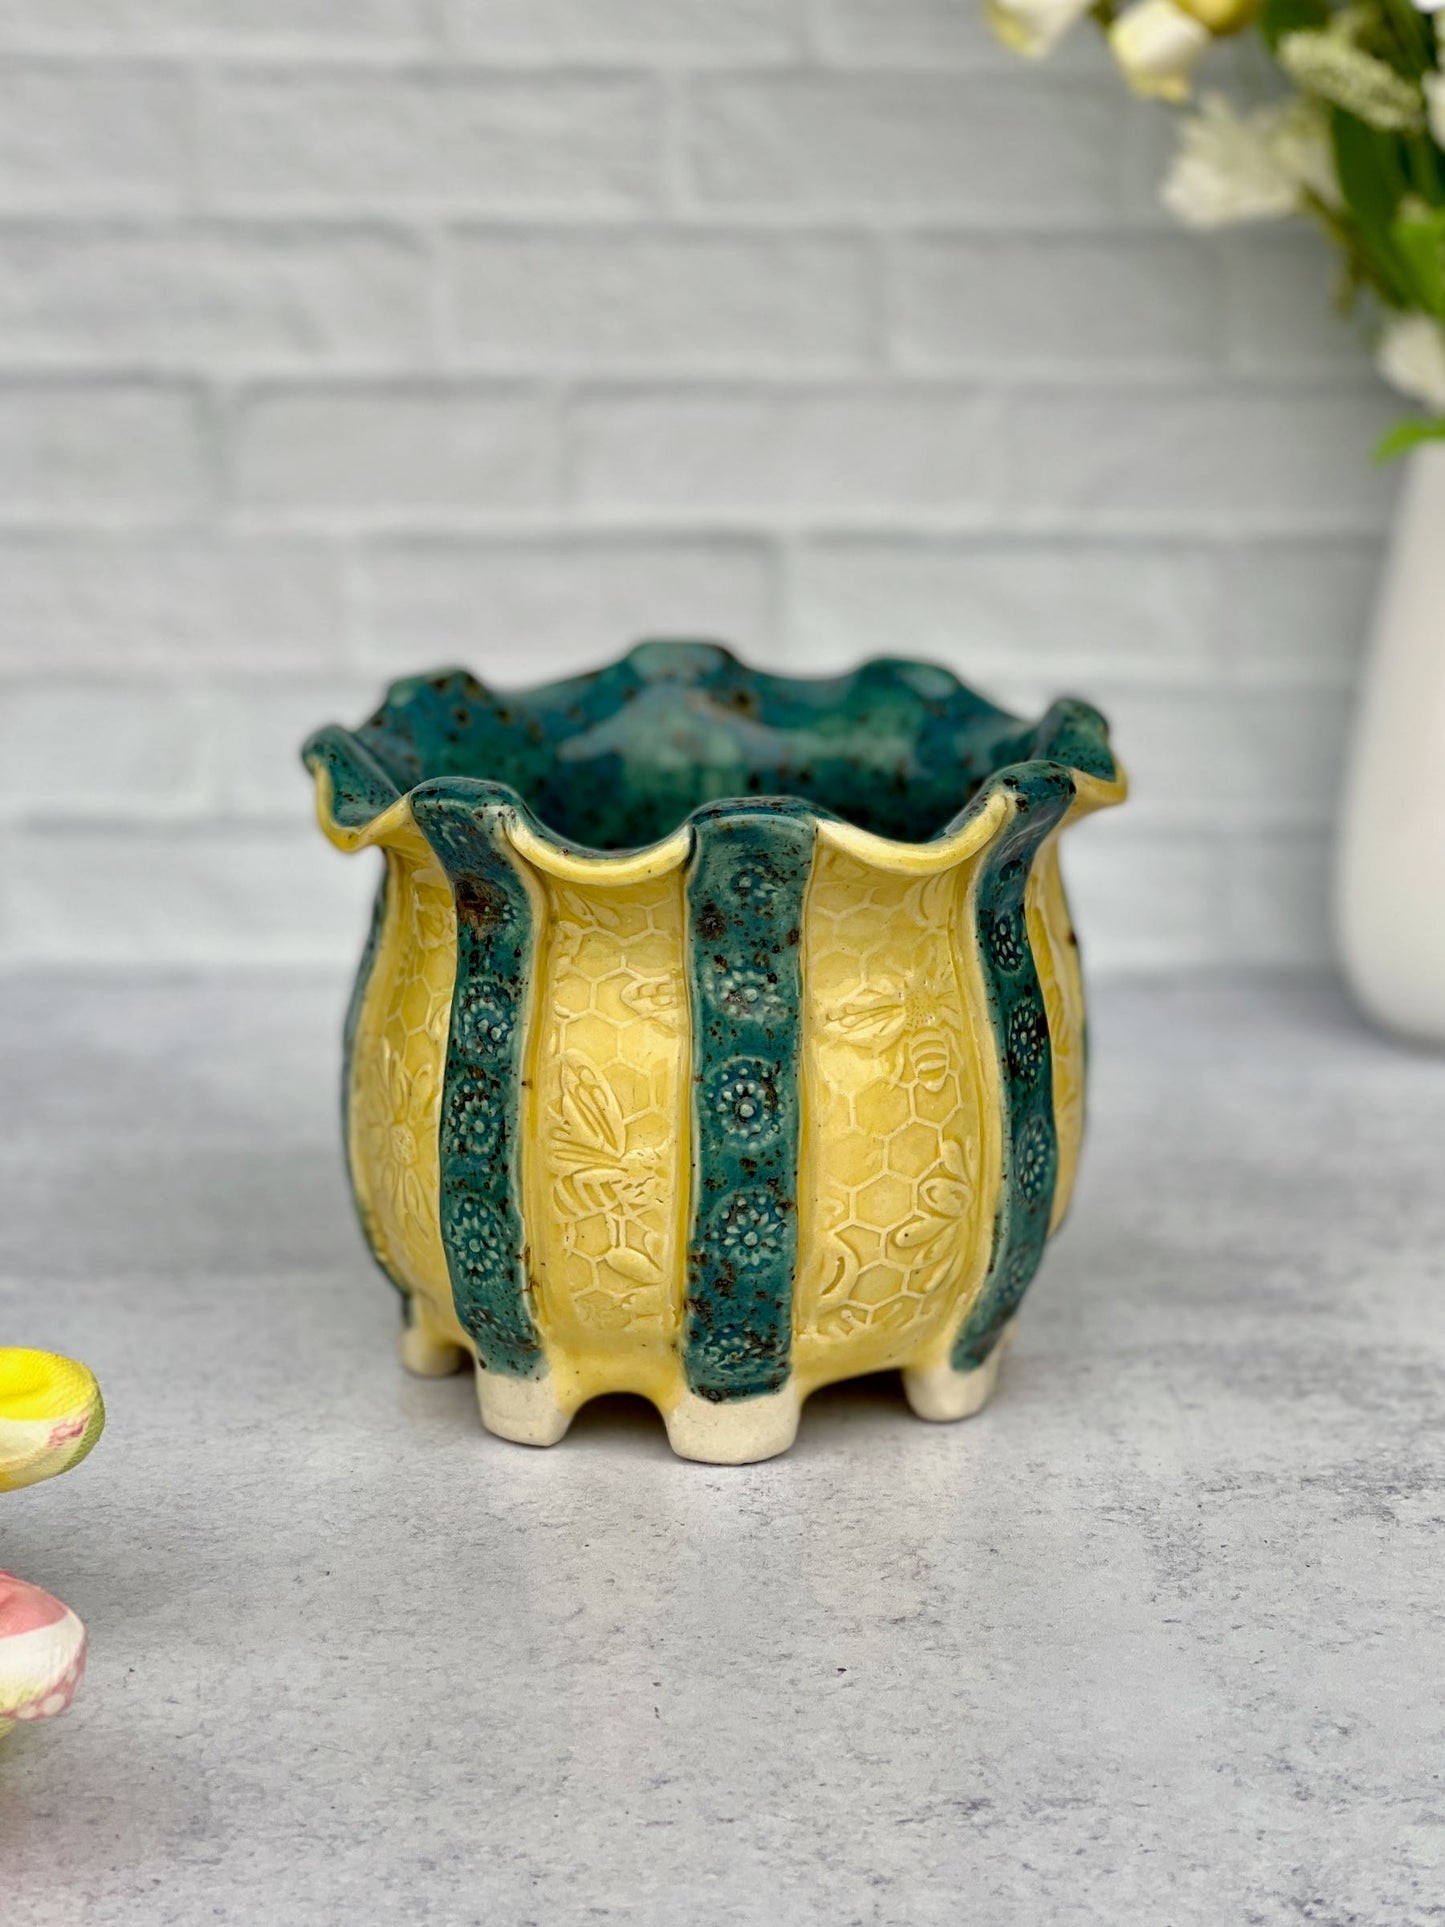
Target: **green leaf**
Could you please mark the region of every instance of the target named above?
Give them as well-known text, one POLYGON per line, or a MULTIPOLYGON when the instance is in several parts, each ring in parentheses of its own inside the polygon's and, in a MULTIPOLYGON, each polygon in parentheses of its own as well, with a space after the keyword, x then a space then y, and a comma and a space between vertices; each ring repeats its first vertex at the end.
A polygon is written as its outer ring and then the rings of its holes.
POLYGON ((1434 66, 1431 32, 1423 13, 1409 0, 1384 0, 1382 12, 1400 56, 1393 63, 1415 78, 1428 71, 1434 66))
POLYGON ((1403 307, 1419 305, 1411 264, 1399 255, 1393 235, 1398 205, 1410 188, 1405 145, 1399 136, 1374 129, 1342 109, 1334 110, 1330 119, 1336 167, 1342 195, 1358 229, 1360 252, 1382 294, 1391 304, 1403 307))
POLYGON ((1319 31, 1328 25, 1330 14, 1328 0, 1266 0, 1257 17, 1261 34, 1272 51, 1285 36, 1295 31, 1319 31))
POLYGON ((1414 296, 1411 306, 1418 306, 1435 315, 1445 317, 1445 208, 1422 218, 1397 218, 1390 225, 1390 237, 1397 255, 1411 278, 1414 296))
POLYGON ((1371 231, 1385 233, 1399 203, 1411 185, 1404 142, 1398 135, 1375 129, 1348 112, 1337 108, 1331 113, 1331 131, 1342 193, 1357 218, 1371 231))
POLYGON ((1413 188, 1418 195, 1434 205, 1445 205, 1445 172, 1442 168, 1445 158, 1428 132, 1408 137, 1406 144, 1408 162, 1413 188))
POLYGON ((1381 439, 1374 452, 1376 462, 1385 463, 1425 442, 1445 439, 1445 417, 1410 418, 1397 424, 1381 439))

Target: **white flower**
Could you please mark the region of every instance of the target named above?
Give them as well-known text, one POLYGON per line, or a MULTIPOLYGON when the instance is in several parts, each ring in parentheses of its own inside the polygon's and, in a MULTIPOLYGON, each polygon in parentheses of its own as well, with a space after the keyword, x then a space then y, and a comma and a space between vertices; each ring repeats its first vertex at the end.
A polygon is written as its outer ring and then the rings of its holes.
MULTIPOLYGON (((1430 133, 1436 144, 1445 147, 1445 74, 1435 73, 1423 76, 1421 82, 1425 97, 1430 133)), ((1440 5, 1445 8, 1445 0, 1440 0, 1440 5)))
POLYGON ((1193 69, 1212 39, 1208 28, 1172 0, 1136 0, 1109 27, 1109 45, 1132 88, 1139 94, 1175 101, 1186 100, 1190 91, 1193 69))
POLYGON ((1281 66, 1303 89, 1359 118, 1380 131, 1411 133, 1422 131, 1424 118, 1418 87, 1383 60, 1362 50, 1353 40, 1359 28, 1352 9, 1345 10, 1324 30, 1287 33, 1280 41, 1276 53, 1281 66))
POLYGON ((1290 216, 1300 210, 1303 195, 1309 192, 1328 205, 1337 204, 1338 192, 1327 129, 1321 110, 1314 103, 1299 99, 1240 115, 1224 97, 1212 94, 1203 101, 1201 111, 1184 121, 1177 152, 1161 191, 1161 203, 1185 225, 1200 228, 1290 216))
POLYGON ((1308 98, 1297 98, 1274 109, 1263 109, 1257 117, 1266 129, 1270 151, 1279 170, 1296 184, 1299 196, 1308 194, 1329 208, 1338 209, 1343 205, 1334 156, 1334 147, 1328 117, 1319 104, 1308 98))
POLYGON ((1441 10, 1445 5, 1445 0, 1413 0, 1418 11, 1425 13, 1433 13, 1441 10))
POLYGON ((1382 332, 1376 358, 1379 373, 1399 392, 1439 413, 1445 414, 1445 330, 1435 318, 1419 311, 1392 316, 1382 332))
POLYGON ((1072 26, 1089 11, 1092 0, 989 0, 988 11, 991 24, 998 37, 1014 51, 1032 57, 1046 56, 1072 26))

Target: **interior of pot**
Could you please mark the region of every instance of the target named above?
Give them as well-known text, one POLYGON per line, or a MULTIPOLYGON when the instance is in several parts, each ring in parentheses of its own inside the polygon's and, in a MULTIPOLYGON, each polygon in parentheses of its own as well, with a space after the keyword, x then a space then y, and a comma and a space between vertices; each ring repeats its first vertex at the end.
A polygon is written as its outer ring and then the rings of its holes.
POLYGON ((661 840, 701 805, 732 797, 792 797, 882 836, 921 842, 941 832, 993 772, 1037 754, 1039 730, 987 702, 938 666, 883 659, 829 680, 783 678, 751 670, 715 644, 649 642, 595 675, 500 695, 461 670, 399 684, 355 736, 401 791, 430 778, 479 778, 507 784, 555 836, 594 850, 630 849, 661 840))

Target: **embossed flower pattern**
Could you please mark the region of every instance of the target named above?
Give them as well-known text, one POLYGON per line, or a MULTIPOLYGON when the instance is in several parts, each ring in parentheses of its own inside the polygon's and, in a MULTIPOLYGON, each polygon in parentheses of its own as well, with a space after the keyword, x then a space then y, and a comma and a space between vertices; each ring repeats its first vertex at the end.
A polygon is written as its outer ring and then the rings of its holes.
POLYGON ((782 1251, 785 1227, 784 1212, 768 1191, 754 1190, 736 1194, 725 1201, 717 1215, 719 1249, 727 1261, 746 1270, 770 1264, 782 1251))
POLYGON ((1027 935, 1022 911, 994 912, 988 918, 987 940, 996 968, 1011 976, 1022 966, 1027 950, 1027 935))
POLYGON ((381 1043, 381 1079, 384 1102, 366 1122, 369 1164, 377 1174, 381 1195, 404 1233, 426 1236, 430 1224, 425 1188, 419 1167, 420 1149, 414 1121, 426 1114, 435 1094, 436 1072, 432 1062, 409 1069, 402 1053, 389 1040, 381 1043))
POLYGON ((1024 1126, 1016 1146, 1015 1159, 1017 1179, 1024 1197, 1035 1203, 1046 1196, 1052 1185, 1056 1161, 1053 1133, 1044 1119, 1037 1117, 1024 1126))
POLYGON ((977 1179, 978 1145, 973 1139, 965 1145, 951 1139, 942 1142, 938 1166, 918 1186, 916 1210, 892 1231, 889 1241, 898 1251, 930 1259, 942 1256, 949 1266, 952 1260, 951 1240, 971 1209, 977 1179))
POLYGON ((765 1024, 781 1022, 787 1015, 787 1008, 778 993, 776 981, 764 970, 751 966, 740 966, 717 972, 712 979, 713 994, 728 1016, 735 1020, 750 1020, 765 1024))
POLYGON ((739 1059, 724 1067, 722 1075, 716 1081, 711 1094, 712 1108, 729 1134, 738 1139, 756 1140, 772 1134, 777 1128, 779 1101, 774 1074, 769 1066, 759 1060, 739 1059))
POLYGON ((452 1252, 470 1278, 484 1280, 502 1275, 514 1264, 516 1255, 494 1209, 477 1196, 463 1195, 454 1203, 450 1223, 452 1252))
POLYGON ((514 1030, 514 1013, 485 985, 473 985, 461 992, 457 998, 453 1022, 453 1028, 459 1045, 466 1055, 475 1059, 499 1058, 510 1048, 514 1030))
POLYGON ((446 1130, 450 1152, 461 1159, 476 1160, 491 1159, 496 1153, 502 1140, 502 1121, 499 1107, 484 1088, 475 1082, 460 1082, 448 1094, 446 1101, 446 1130))
POLYGON ((1010 1066, 1017 1077, 1024 1081, 1032 1080, 1040 1068, 1048 1041, 1048 1024, 1042 1008, 1030 1001, 1019 1004, 1010 1015, 1007 1028, 1007 1049, 1010 1066))
POLYGON ((779 878, 772 870, 761 864, 743 865, 733 874, 732 885, 734 892, 744 906, 763 914, 776 902, 782 886, 779 878))

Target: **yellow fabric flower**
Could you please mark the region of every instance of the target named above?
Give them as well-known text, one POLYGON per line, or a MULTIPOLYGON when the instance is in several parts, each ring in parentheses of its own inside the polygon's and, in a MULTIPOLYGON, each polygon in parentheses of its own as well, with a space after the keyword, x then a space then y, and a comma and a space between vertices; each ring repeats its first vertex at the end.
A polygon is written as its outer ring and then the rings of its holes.
POLYGON ((1239 31, 1251 21, 1258 10, 1259 0, 1178 0, 1183 9, 1203 25, 1216 37, 1228 36, 1239 31))
POLYGON ((1141 95, 1178 103, 1190 97, 1193 70, 1213 38, 1210 28, 1174 0, 1136 0, 1111 25, 1108 36, 1112 52, 1132 89, 1141 95))
POLYGON ((1028 57, 1040 57, 1049 53, 1068 30, 1091 9, 1092 0, 988 0, 988 16, 995 33, 1012 50, 1028 57))
POLYGON ((96 1378, 84 1365, 56 1354, 26 1349, 0 1349, 0 1492, 28 1486, 72 1468, 90 1453, 104 1426, 104 1408, 96 1378))

